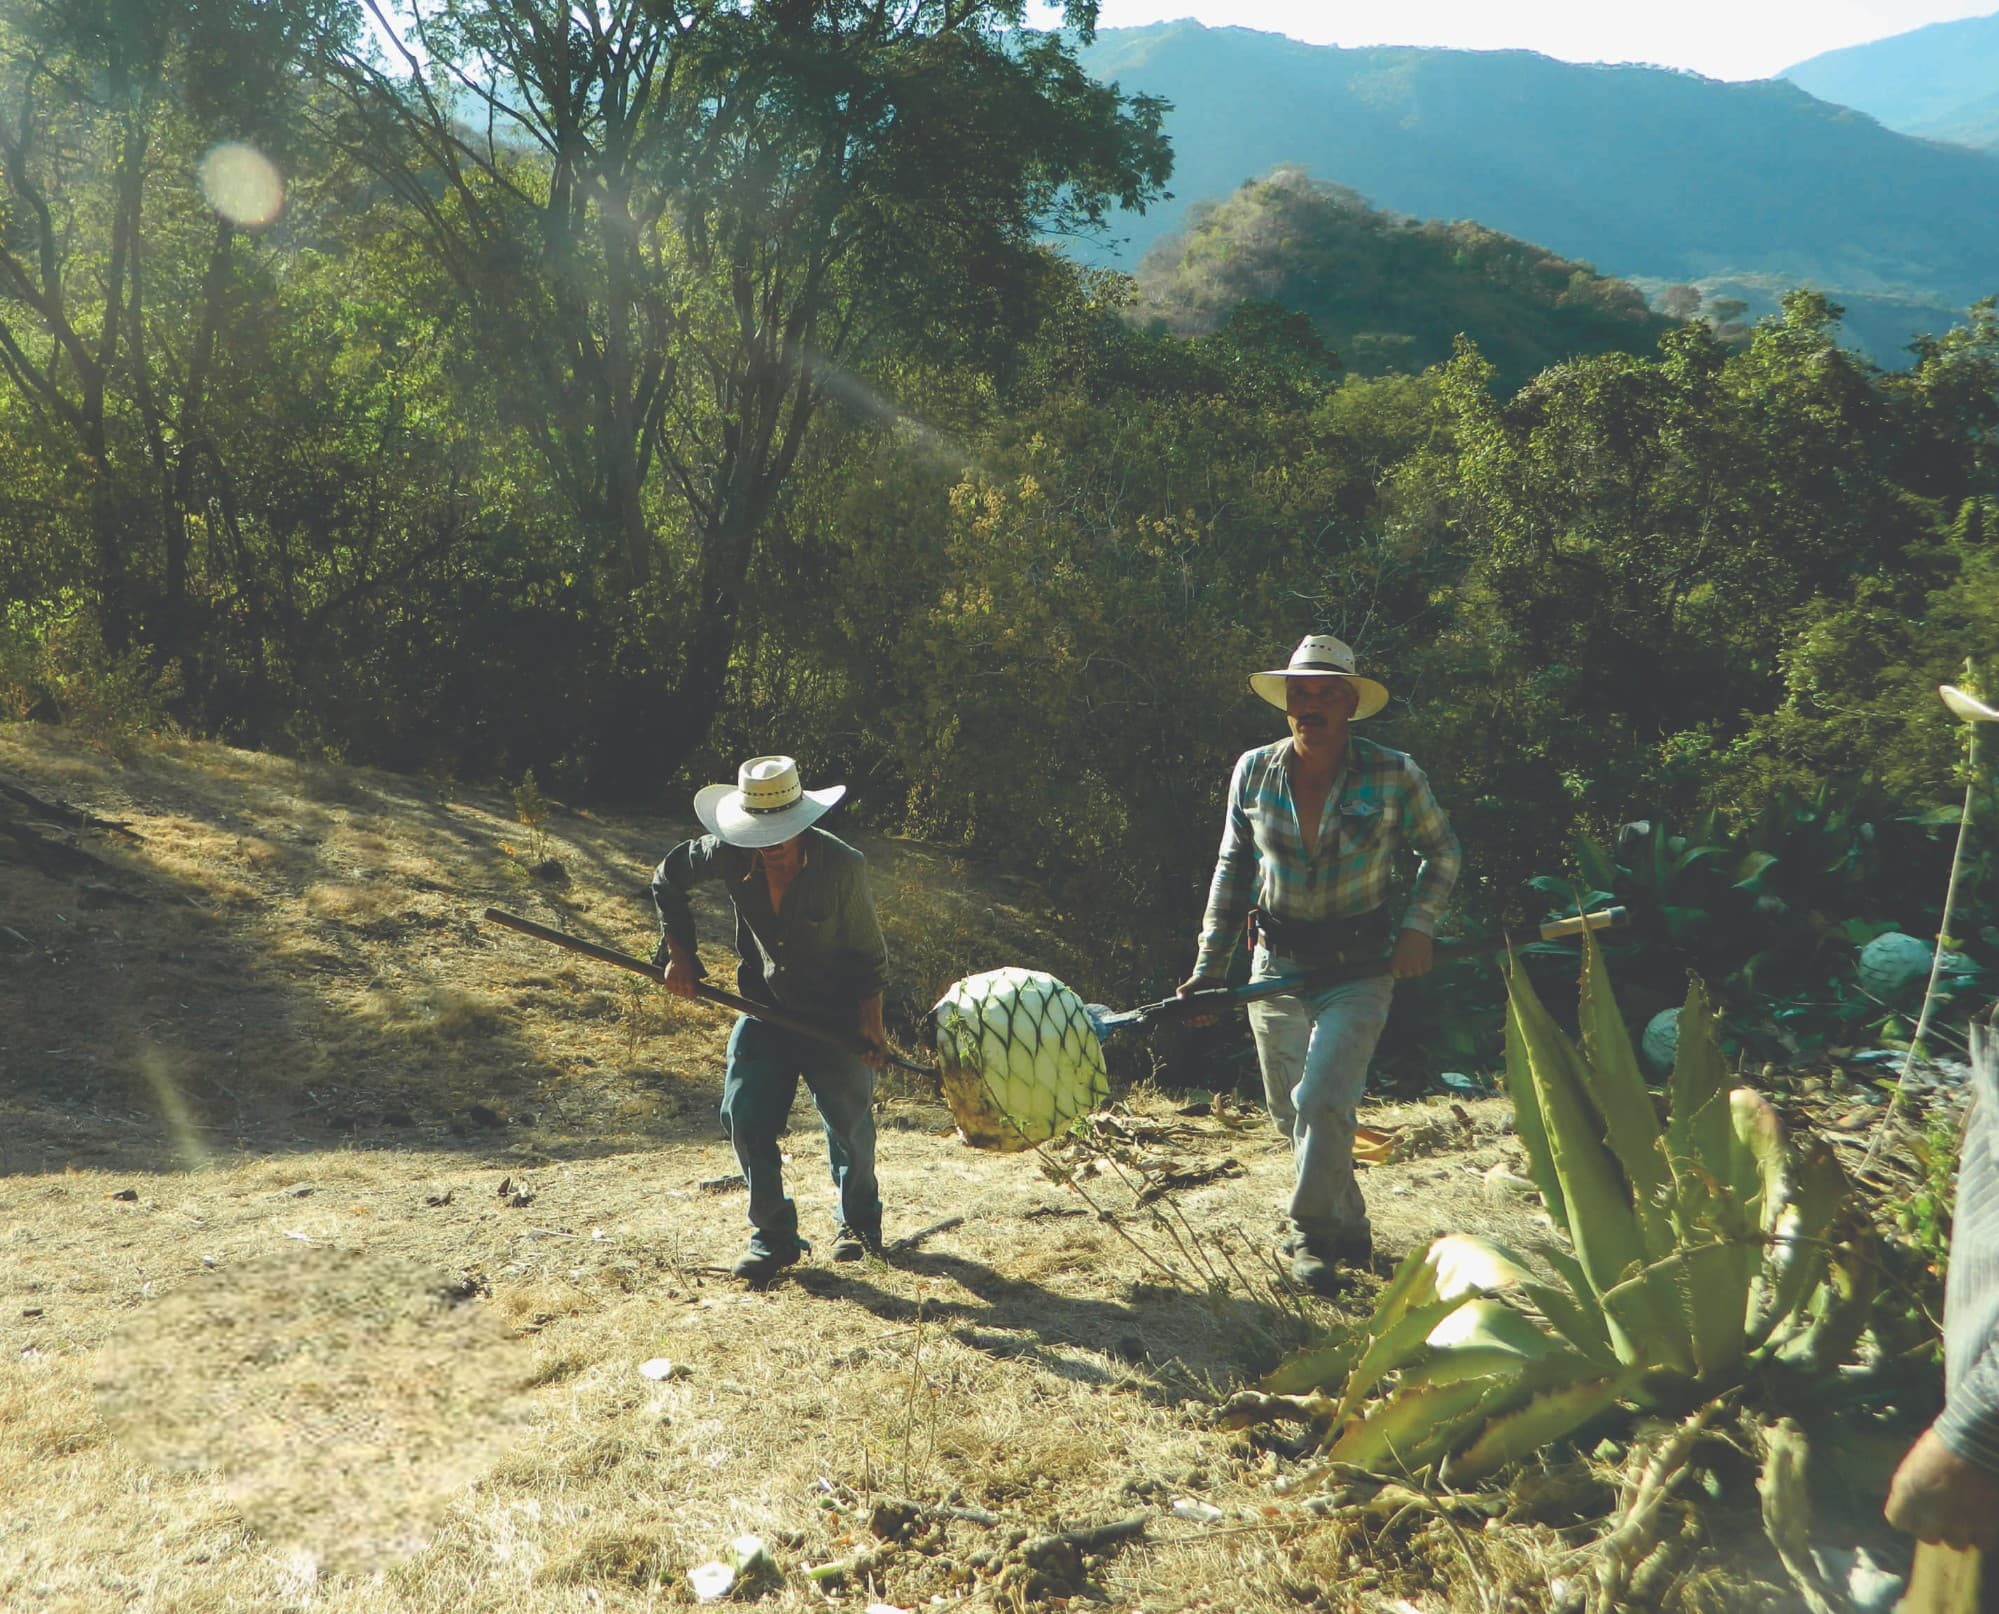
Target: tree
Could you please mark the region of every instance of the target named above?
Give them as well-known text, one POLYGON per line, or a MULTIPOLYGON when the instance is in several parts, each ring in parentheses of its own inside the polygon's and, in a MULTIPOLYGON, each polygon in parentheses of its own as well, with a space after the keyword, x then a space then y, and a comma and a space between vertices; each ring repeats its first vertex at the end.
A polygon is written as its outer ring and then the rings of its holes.
POLYGON ((137 0, 30 0, 0 16, 0 369, 42 432, 67 445, 87 488, 91 596, 104 645, 117 656, 139 639, 162 660, 183 658, 199 634, 190 617, 190 558, 203 505, 227 471, 208 430, 207 404, 239 287, 241 232, 230 219, 201 205, 194 154, 224 135, 278 146, 299 37, 337 34, 338 17, 312 15, 313 0, 282 8, 243 2, 142 4, 137 0))
MULTIPOLYGON (((513 423, 528 434, 587 539, 624 632, 624 655, 595 711, 619 735, 625 788, 655 783, 707 734, 723 689, 760 532, 822 406, 884 347, 953 345, 985 358, 1016 324, 1039 273, 1035 231, 1092 227, 1112 202, 1137 208, 1157 194, 1170 164, 1157 101, 1125 98, 1088 78, 1061 37, 1019 33, 1025 0, 794 0, 752 5, 706 0, 665 11, 645 0, 570 7, 547 0, 419 0, 395 14, 364 0, 399 61, 335 41, 324 62, 345 103, 330 131, 387 182, 467 303, 473 337, 513 381, 513 423)), ((1088 37, 1095 0, 1069 0, 1067 22, 1088 37)))

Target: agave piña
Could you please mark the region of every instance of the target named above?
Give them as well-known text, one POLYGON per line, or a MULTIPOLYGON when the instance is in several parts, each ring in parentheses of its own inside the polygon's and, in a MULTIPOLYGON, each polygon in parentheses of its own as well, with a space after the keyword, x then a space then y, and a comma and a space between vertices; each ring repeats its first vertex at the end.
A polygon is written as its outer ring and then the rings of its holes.
POLYGON ((1108 1097, 1108 1077, 1100 1039, 1082 999, 1056 977, 1012 966, 958 980, 934 1007, 940 1070, 946 1100, 967 1143, 1001 1151, 1024 1149, 1057 1136, 1108 1097))

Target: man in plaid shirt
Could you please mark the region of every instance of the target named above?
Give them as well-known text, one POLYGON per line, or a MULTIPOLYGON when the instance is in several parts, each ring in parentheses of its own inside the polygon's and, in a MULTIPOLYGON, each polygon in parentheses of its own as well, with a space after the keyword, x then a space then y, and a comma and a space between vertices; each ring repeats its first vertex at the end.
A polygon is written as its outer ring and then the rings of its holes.
POLYGON ((1411 899, 1394 930, 1390 974, 1253 1003, 1249 1012, 1270 1114, 1294 1143, 1295 1185, 1289 1208, 1290 1231, 1280 1247, 1297 1281, 1323 1293, 1338 1290, 1341 1266, 1366 1266, 1372 1259, 1371 1230, 1353 1166, 1353 1144, 1367 1067, 1387 1018, 1394 980, 1428 973, 1435 926, 1460 870, 1461 848, 1422 771, 1407 755, 1349 734, 1349 724, 1377 713, 1389 699, 1381 683, 1355 675, 1352 651, 1336 637, 1314 635, 1302 641, 1285 668, 1252 675, 1251 689, 1286 712, 1291 738, 1243 753, 1231 777, 1224 831, 1192 975, 1178 990, 1183 994, 1223 984, 1237 935, 1250 918, 1254 930, 1253 981, 1304 973, 1315 967, 1378 956, 1390 947, 1389 899, 1396 853, 1410 847, 1421 855, 1411 899))

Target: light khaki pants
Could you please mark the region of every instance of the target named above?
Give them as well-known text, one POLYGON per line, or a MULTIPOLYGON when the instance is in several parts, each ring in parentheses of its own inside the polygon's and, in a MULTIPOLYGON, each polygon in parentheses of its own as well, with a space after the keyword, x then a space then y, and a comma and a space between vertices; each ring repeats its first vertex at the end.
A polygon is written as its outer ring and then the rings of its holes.
MULTIPOLYGON (((1368 1067, 1389 1013, 1394 981, 1385 975, 1341 984, 1301 997, 1275 997, 1250 1004, 1247 1011, 1258 1052, 1267 1105, 1275 1123, 1294 1142, 1295 1182, 1288 1212, 1295 1230, 1307 1240, 1334 1244, 1365 1238, 1370 1232, 1365 1204, 1356 1179, 1353 1157, 1358 1105, 1364 1093, 1368 1067)), ((1251 981, 1305 973, 1307 966, 1258 947, 1251 981)))

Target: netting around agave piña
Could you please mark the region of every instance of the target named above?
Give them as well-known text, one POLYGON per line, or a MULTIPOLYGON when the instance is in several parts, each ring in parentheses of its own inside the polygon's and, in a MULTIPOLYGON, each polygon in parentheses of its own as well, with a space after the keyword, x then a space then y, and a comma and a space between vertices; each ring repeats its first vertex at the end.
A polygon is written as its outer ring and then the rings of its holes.
POLYGON ((967 1143, 1003 1152, 1024 1149, 1056 1136, 1109 1097, 1109 1081, 1101 1043, 1082 998, 1057 979, 1040 972, 1008 966, 957 981, 934 1006, 940 1073, 946 1101, 967 1143))

